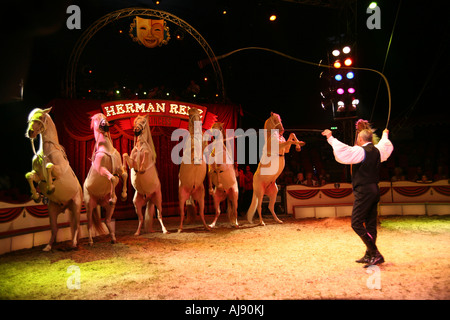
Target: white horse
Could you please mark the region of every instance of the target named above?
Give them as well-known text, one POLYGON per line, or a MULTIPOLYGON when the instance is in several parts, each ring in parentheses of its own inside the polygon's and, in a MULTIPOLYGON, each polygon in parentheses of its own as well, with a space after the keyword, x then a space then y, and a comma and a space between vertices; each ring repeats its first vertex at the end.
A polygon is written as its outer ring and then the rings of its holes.
POLYGON ((142 207, 146 204, 145 219, 145 228, 146 230, 149 222, 149 231, 153 233, 153 220, 155 205, 158 211, 157 216, 162 228, 163 233, 169 233, 162 222, 162 200, 161 185, 156 166, 156 153, 148 121, 148 115, 144 116, 137 116, 134 122, 134 132, 137 139, 130 156, 126 153, 123 154, 123 162, 125 169, 127 164, 131 169, 131 182, 136 191, 133 200, 133 202, 139 221, 138 227, 135 235, 140 235, 142 225, 144 222, 144 217, 142 214, 142 207))
POLYGON ((123 170, 121 157, 119 153, 114 147, 109 131, 110 126, 105 115, 98 113, 91 118, 91 128, 94 132, 95 141, 95 146, 92 156, 92 164, 86 178, 83 186, 84 194, 84 201, 86 208, 88 222, 89 244, 93 246, 92 231, 92 222, 99 233, 103 233, 99 212, 93 214, 93 209, 100 206, 106 209, 105 222, 111 237, 111 242, 116 243, 115 232, 111 224, 111 220, 117 200, 115 189, 119 181, 118 175, 121 177, 123 184, 121 196, 124 201, 127 196, 127 180, 128 176, 127 172, 123 170))
POLYGON ((194 135, 194 125, 195 121, 201 121, 200 115, 198 109, 192 107, 189 111, 189 135, 186 141, 186 144, 183 149, 184 151, 182 160, 179 171, 179 204, 181 221, 178 232, 181 232, 183 228, 184 212, 184 207, 186 202, 190 197, 199 203, 199 211, 203 224, 208 231, 211 228, 206 224, 204 216, 205 195, 205 191, 203 183, 206 176, 206 170, 207 168, 205 160, 203 156, 203 152, 205 145, 202 140, 202 134, 194 135), (198 151, 194 146, 196 138, 200 147, 198 151))
POLYGON ((282 222, 277 216, 274 210, 278 188, 276 184, 276 180, 284 169, 285 163, 284 154, 289 152, 291 145, 295 143, 297 152, 301 150, 301 146, 305 145, 304 141, 299 141, 296 137, 294 133, 291 133, 287 141, 283 136, 284 129, 279 115, 275 113, 271 112, 271 116, 265 121, 264 129, 267 129, 267 140, 263 150, 263 154, 257 169, 253 177, 253 192, 252 201, 247 213, 247 219, 251 224, 256 210, 257 210, 260 218, 259 225, 265 225, 262 218, 262 201, 265 194, 269 196, 269 209, 275 221, 282 224, 282 222), (272 145, 272 140, 279 144, 275 148, 275 154, 271 154, 272 145), (275 157, 277 157, 273 160, 269 159, 275 157), (278 131, 272 129, 278 129, 278 131))
MULTIPOLYGON (((217 141, 222 145, 214 149, 211 155, 215 160, 212 164, 209 165, 208 175, 209 179, 209 193, 213 196, 215 212, 215 217, 213 222, 209 226, 214 229, 220 213, 220 203, 225 200, 227 200, 227 212, 229 221, 233 226, 238 227, 237 216, 237 209, 239 192, 234 167, 234 162, 225 144, 225 140, 217 141)), ((219 130, 222 135, 223 140, 225 136, 224 134, 223 123, 217 122, 213 124, 212 129, 219 130)))
POLYGON ((32 171, 27 173, 26 176, 30 186, 32 198, 36 203, 40 202, 41 196, 36 189, 34 182, 36 182, 39 191, 44 197, 48 198, 48 208, 51 230, 51 237, 49 242, 43 250, 50 251, 56 239, 58 229, 57 220, 58 214, 68 209, 70 213, 70 217, 72 248, 76 248, 79 237, 80 213, 83 199, 81 186, 68 161, 64 149, 59 143, 56 127, 49 114, 51 108, 43 110, 36 107, 29 115, 26 136, 30 138, 34 154, 32 162, 32 171), (39 134, 40 138, 40 146, 38 152, 35 151, 34 140, 39 134))

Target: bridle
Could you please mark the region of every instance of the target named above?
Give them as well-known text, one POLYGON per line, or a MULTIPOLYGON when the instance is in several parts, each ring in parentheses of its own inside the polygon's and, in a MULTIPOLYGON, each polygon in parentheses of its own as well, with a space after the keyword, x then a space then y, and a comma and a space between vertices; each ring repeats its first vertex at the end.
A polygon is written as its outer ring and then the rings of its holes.
POLYGON ((274 127, 272 128, 276 129, 283 130, 282 124, 281 123, 281 119, 280 121, 279 117, 275 117, 277 118, 277 122, 275 122, 274 117, 274 116, 273 114, 270 118, 271 122, 274 127))

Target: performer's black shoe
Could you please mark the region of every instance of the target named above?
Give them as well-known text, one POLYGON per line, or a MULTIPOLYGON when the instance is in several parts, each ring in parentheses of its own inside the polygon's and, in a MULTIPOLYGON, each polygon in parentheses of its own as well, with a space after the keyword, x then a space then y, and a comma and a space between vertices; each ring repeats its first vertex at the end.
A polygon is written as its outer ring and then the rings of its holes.
POLYGON ((366 268, 372 265, 375 265, 380 264, 384 262, 384 258, 378 250, 374 240, 370 234, 368 233, 367 233, 360 236, 367 248, 366 253, 369 257, 368 260, 364 266, 364 268, 366 268))
POLYGON ((365 267, 363 268, 367 268, 372 265, 377 265, 385 262, 384 258, 378 250, 377 250, 375 254, 372 256, 370 258, 367 264, 363 266, 365 267))
POLYGON ((355 260, 355 262, 360 263, 368 263, 370 260, 370 255, 368 251, 369 250, 366 250, 365 255, 361 258, 357 260, 355 260))

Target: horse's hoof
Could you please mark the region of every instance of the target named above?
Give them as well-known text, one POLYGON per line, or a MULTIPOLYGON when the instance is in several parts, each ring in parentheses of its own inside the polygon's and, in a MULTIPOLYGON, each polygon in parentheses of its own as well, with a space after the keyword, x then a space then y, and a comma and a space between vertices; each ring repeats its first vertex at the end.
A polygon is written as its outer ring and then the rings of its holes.
POLYGON ((166 230, 163 230, 163 234, 168 234, 171 233, 166 230))
POLYGON ((112 239, 111 242, 111 244, 116 244, 117 242, 117 240, 116 239, 112 239))
POLYGON ((47 245, 43 250, 44 252, 48 252, 51 251, 52 248, 51 245, 47 245))
POLYGON ((93 241, 90 241, 89 244, 90 247, 94 246, 93 245, 93 241))

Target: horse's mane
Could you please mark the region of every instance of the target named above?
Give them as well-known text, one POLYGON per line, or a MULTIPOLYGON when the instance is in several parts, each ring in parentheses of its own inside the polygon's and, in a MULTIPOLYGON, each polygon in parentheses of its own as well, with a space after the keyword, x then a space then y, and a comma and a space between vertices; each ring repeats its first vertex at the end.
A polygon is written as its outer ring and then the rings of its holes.
POLYGON ((356 122, 355 127, 356 125, 355 142, 356 145, 356 139, 359 133, 364 130, 368 130, 372 131, 373 136, 372 141, 373 144, 377 144, 378 143, 380 139, 375 133, 376 129, 373 129, 371 125, 367 120, 360 119, 356 122))

